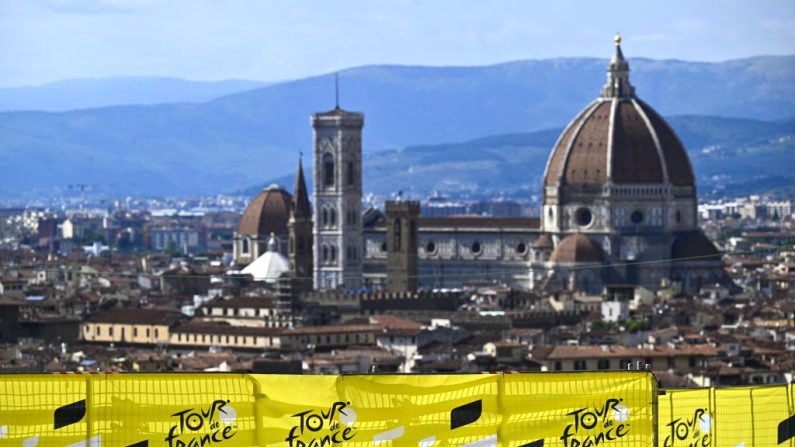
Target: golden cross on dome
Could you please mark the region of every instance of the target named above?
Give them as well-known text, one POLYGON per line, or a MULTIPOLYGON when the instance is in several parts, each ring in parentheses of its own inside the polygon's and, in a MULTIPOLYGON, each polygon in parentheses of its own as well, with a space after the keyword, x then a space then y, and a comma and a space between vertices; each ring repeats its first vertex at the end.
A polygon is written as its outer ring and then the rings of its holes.
POLYGON ((617 32, 614 38, 614 41, 616 45, 620 45, 621 43, 621 36, 619 32, 617 32))

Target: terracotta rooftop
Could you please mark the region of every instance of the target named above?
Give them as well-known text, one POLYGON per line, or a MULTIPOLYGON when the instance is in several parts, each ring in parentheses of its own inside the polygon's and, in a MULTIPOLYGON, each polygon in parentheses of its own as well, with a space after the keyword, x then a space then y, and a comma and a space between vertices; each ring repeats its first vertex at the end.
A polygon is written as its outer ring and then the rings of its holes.
POLYGON ((560 263, 595 263, 602 262, 604 254, 601 246, 582 233, 575 233, 564 238, 553 251, 550 257, 550 261, 560 263))
POLYGON ((242 326, 233 326, 228 324, 197 321, 191 321, 178 325, 171 329, 171 333, 194 333, 203 334, 226 335, 242 335, 265 336, 274 336, 281 335, 285 329, 277 328, 242 326))
POLYGON ((549 351, 548 347, 540 347, 539 351, 533 350, 533 357, 547 360, 570 359, 613 358, 642 358, 692 356, 714 357, 718 353, 714 347, 707 345, 684 345, 673 348, 668 346, 657 347, 653 349, 631 348, 615 345, 603 346, 579 346, 555 345, 549 351))
POLYGON ((171 325, 179 321, 183 316, 180 312, 172 309, 144 308, 116 308, 92 315, 83 321, 94 323, 138 324, 150 325, 171 325))

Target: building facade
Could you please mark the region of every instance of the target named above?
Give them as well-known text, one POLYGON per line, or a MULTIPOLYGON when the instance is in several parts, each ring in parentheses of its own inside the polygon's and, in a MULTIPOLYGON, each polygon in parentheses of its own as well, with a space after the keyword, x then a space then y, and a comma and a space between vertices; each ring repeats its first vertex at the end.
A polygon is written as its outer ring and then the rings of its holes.
POLYGON ((313 114, 311 121, 314 132, 314 186, 314 287, 322 289, 357 288, 362 286, 362 203, 361 138, 364 119, 363 114, 345 111, 338 107, 328 112, 313 114))

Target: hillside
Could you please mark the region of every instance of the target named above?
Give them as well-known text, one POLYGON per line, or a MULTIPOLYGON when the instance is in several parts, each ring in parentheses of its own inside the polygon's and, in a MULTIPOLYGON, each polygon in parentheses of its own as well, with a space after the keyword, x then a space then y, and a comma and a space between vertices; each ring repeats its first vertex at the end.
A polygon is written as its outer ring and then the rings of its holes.
MULTIPOLYGON (((205 103, 107 107, 55 113, 33 112, 0 112, 0 169, 6 174, 0 185, 0 196, 16 197, 22 194, 53 194, 70 183, 90 183, 98 194, 208 194, 239 189, 293 172, 299 151, 311 151, 310 113, 333 107, 333 78, 328 75, 277 84, 220 98, 205 103)), ((365 111, 364 150, 367 154, 419 144, 441 144, 451 141, 467 141, 485 135, 523 134, 538 129, 560 128, 597 94, 604 80, 605 60, 583 58, 515 62, 483 67, 440 67, 373 66, 348 69, 340 74, 342 105, 347 109, 365 111)), ((789 117, 795 109, 795 56, 763 57, 716 63, 632 59, 632 79, 640 96, 665 115, 719 115, 753 119, 775 120, 789 117)), ((479 165, 465 163, 462 147, 455 155, 458 170, 472 172, 455 182, 469 185, 486 180, 486 186, 497 188, 504 165, 542 165, 551 144, 548 139, 524 148, 500 142, 489 150, 489 160, 478 160, 479 165), (492 173, 493 181, 475 174, 485 169, 492 173)), ((697 130, 682 137, 693 151, 715 141, 697 130)), ((370 161, 372 172, 388 168, 388 155, 383 154, 370 161)), ((537 185, 532 169, 514 179, 518 184, 537 185)), ((414 164, 415 172, 434 175, 435 166, 414 164)), ((427 156, 421 149, 413 148, 403 151, 417 157, 427 156)), ((688 124, 680 132, 690 132, 688 124)), ((719 130, 729 135, 729 127, 719 130)))
POLYGON ((265 82, 238 80, 210 81, 191 81, 177 78, 159 77, 118 77, 97 79, 76 79, 60 81, 37 86, 0 88, 0 112, 24 110, 35 111, 63 111, 123 105, 147 105, 169 103, 192 103, 205 102, 222 96, 269 85, 265 82))
MULTIPOLYGON (((386 151, 370 155, 365 160, 365 190, 379 194, 390 194, 400 189, 413 196, 423 197, 436 190, 488 197, 498 194, 515 195, 526 198, 533 194, 540 194, 543 173, 550 151, 562 129, 491 136, 457 143, 417 146, 411 146, 403 150, 386 151)), ((691 115, 670 117, 668 121, 677 132, 688 150, 698 180, 700 196, 757 193, 788 190, 795 194, 795 120, 772 122, 743 119, 691 115)), ((294 177, 287 176, 271 180, 292 187, 294 177)), ((260 189, 261 184, 244 190, 246 194, 252 195, 260 189)))

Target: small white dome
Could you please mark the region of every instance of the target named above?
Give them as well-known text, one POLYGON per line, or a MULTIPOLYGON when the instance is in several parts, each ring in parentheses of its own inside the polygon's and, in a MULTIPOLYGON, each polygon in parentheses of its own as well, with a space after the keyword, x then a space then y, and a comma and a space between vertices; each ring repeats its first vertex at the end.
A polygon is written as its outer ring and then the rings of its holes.
POLYGON ((251 274, 255 281, 263 281, 273 283, 284 273, 289 271, 289 262, 287 258, 277 251, 277 243, 274 235, 272 233, 268 245, 268 251, 256 259, 242 270, 242 274, 251 274))

